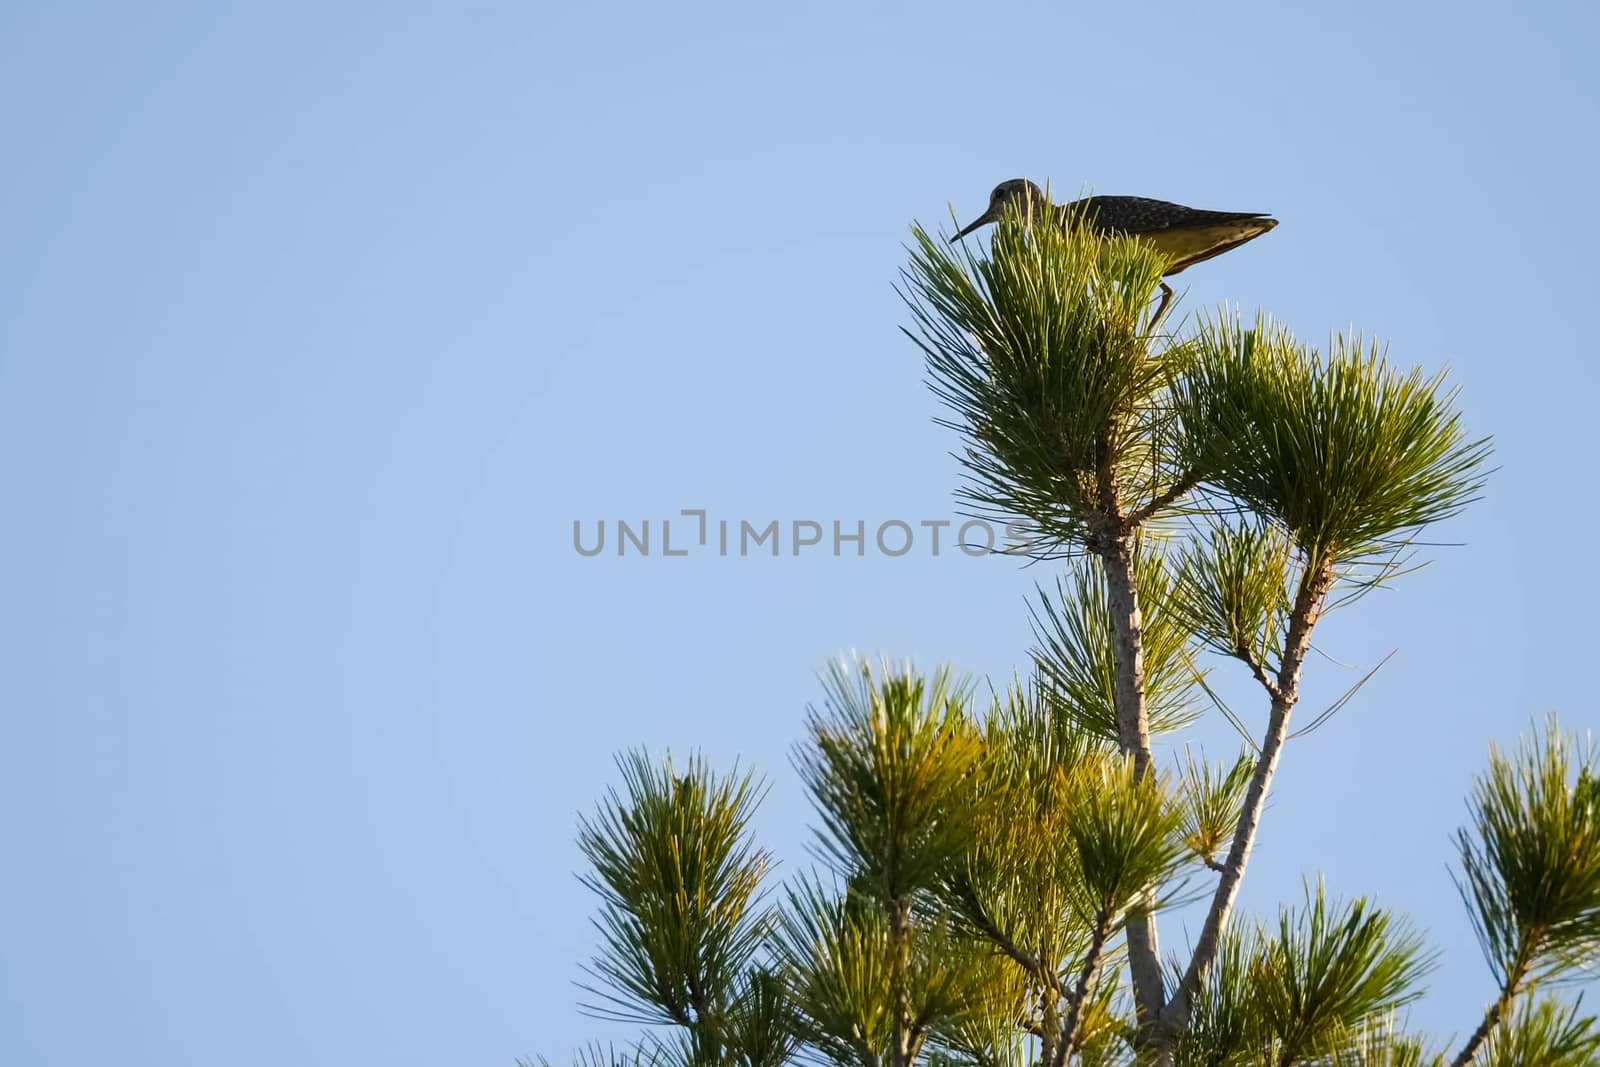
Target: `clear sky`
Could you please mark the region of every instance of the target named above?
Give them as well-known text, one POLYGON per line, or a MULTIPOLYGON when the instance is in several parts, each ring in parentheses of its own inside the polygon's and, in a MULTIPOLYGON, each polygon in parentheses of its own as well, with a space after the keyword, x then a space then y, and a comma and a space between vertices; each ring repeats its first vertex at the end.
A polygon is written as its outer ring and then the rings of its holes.
MULTIPOLYGON (((922 522, 954 517, 957 470, 893 288, 911 222, 974 216, 1004 177, 1278 215, 1276 232, 1183 276, 1184 310, 1265 306, 1309 339, 1352 324, 1390 342, 1393 359, 1450 368, 1471 430, 1496 436, 1498 469, 1482 502, 1435 533, 1437 564, 1324 624, 1306 706, 1318 710, 1392 648, 1396 657, 1329 727, 1289 748, 1244 896, 1254 910, 1297 895, 1305 871, 1414 915, 1444 954, 1416 1023, 1465 1033, 1490 987, 1446 870, 1466 788, 1488 745, 1555 709, 1570 727, 1593 727, 1593 393, 1599 22, 1591 4, 462 4, 8 4, 0 7, 0 286, 0 723, 0 1062, 28 1066, 494 1064, 629 1032, 581 1018, 573 983, 593 942, 572 831, 612 776, 612 753, 633 743, 757 767, 774 782, 759 830, 790 872, 805 866, 805 809, 787 759, 825 659, 854 647, 1006 678, 1031 645, 1024 599, 1049 570, 951 552, 763 557, 578 555, 571 522, 655 520, 704 507, 713 521, 922 522)), ((1231 753, 1225 728, 1212 721, 1200 733, 1231 753)))

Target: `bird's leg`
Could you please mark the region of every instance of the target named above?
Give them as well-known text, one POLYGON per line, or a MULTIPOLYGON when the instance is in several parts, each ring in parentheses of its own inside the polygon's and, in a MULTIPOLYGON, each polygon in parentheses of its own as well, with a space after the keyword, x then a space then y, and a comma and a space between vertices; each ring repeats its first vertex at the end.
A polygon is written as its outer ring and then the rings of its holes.
POLYGON ((1159 283, 1162 293, 1161 300, 1150 322, 1150 330, 1154 330, 1161 322, 1166 311, 1174 295, 1173 289, 1163 280, 1159 283))

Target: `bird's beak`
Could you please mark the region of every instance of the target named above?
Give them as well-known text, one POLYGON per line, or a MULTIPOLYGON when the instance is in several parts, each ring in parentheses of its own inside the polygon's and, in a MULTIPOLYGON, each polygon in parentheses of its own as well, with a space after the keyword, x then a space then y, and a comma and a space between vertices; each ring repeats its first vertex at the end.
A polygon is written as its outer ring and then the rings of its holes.
POLYGON ((970 233, 983 226, 996 221, 996 213, 991 209, 980 216, 974 221, 963 228, 950 238, 950 243, 954 243, 970 233))

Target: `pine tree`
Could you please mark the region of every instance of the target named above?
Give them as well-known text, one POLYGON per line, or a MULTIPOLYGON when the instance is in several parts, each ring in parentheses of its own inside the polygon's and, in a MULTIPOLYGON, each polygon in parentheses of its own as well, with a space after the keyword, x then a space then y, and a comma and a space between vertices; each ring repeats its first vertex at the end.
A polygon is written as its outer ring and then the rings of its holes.
POLYGON ((1418 531, 1456 514, 1480 495, 1490 443, 1467 435, 1442 376, 1399 367, 1360 336, 1337 336, 1319 353, 1270 320, 1219 312, 1170 337, 1149 310, 1166 265, 1141 241, 1031 218, 1026 205, 1010 206, 981 253, 954 247, 917 226, 901 289, 946 424, 963 438, 965 511, 1027 526, 1029 555, 1065 563, 1031 609, 1038 640, 1025 673, 998 690, 908 665, 845 662, 830 668, 793 760, 816 810, 818 871, 775 888, 749 825, 763 788, 754 776, 629 754, 621 759, 622 784, 579 829, 600 906, 589 1010, 649 1027, 631 1050, 588 1049, 579 1063, 765 1067, 804 1061, 865 1067, 1161 1064, 1165 1067, 1600 1066, 1600 1026, 1558 995, 1561 984, 1600 959, 1600 760, 1550 720, 1512 756, 1493 750, 1458 837, 1460 890, 1500 990, 1456 1052, 1401 1027, 1401 1010, 1420 995, 1435 957, 1409 923, 1362 898, 1333 899, 1318 880, 1271 919, 1237 915, 1234 906, 1286 741, 1321 724, 1293 722, 1313 633, 1324 616, 1402 578, 1416 561, 1418 531), (1235 757, 1160 765, 1151 738, 1182 735, 1209 702, 1230 718, 1246 743, 1235 757), (1163 961, 1157 927, 1163 911, 1198 884, 1209 906, 1188 959, 1163 961), (1268 726, 1255 737, 1205 680, 1229 661, 1259 688, 1268 726))

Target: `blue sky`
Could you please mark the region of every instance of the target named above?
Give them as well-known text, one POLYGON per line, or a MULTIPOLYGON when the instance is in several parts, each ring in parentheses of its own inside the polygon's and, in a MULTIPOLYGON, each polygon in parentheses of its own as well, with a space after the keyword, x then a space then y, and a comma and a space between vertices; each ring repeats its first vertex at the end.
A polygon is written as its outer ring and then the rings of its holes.
MULTIPOLYGON (((36 5, 0 7, 0 499, 0 673, 5 689, 0 767, 0 1062, 34 1065, 500 1064, 627 1032, 579 1017, 573 981, 593 942, 572 830, 612 777, 612 753, 636 743, 757 767, 773 780, 759 831, 790 872, 805 866, 805 809, 787 759, 825 659, 853 647, 1005 678, 1030 646, 1025 598, 1048 571, 958 555, 582 558, 572 548, 572 522, 672 517, 685 507, 755 523, 952 519, 957 471, 893 289, 910 223, 972 216, 1003 177, 1278 215, 1276 232, 1182 276, 1185 309, 1267 307, 1308 339, 1351 325, 1388 341, 1396 361, 1451 368, 1471 430, 1495 435, 1497 470, 1482 502, 1438 532, 1437 564, 1325 623, 1306 703, 1320 708, 1392 648, 1397 656, 1329 727, 1289 747, 1243 900, 1268 910, 1312 872, 1413 915, 1444 954, 1416 1023, 1465 1033, 1490 986, 1446 870, 1464 792, 1488 745, 1553 710, 1572 728, 1596 725, 1588 679, 1597 578, 1582 556, 1594 521, 1592 348, 1599 18, 1580 4, 1127 5, 36 5)), ((1199 731, 1231 752, 1224 726, 1199 731)))

